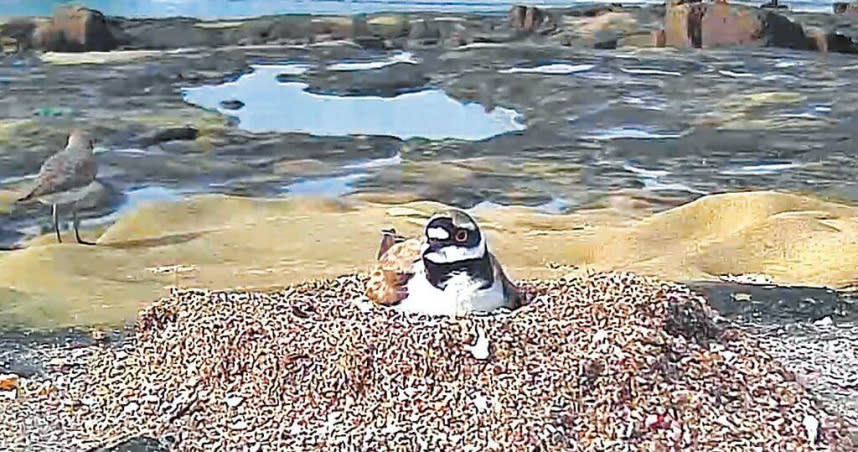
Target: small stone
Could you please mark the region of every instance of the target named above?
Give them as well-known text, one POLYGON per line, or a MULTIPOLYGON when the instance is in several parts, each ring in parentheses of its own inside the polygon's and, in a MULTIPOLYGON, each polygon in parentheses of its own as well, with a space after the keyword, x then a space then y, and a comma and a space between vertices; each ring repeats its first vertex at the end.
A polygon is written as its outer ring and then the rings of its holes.
POLYGON ((227 100, 220 102, 220 106, 224 109, 229 110, 237 110, 243 108, 245 104, 241 101, 237 100, 227 100))
POLYGON ((732 298, 736 301, 747 302, 747 301, 751 301, 752 298, 750 294, 746 293, 734 293, 736 294, 732 294, 732 298))

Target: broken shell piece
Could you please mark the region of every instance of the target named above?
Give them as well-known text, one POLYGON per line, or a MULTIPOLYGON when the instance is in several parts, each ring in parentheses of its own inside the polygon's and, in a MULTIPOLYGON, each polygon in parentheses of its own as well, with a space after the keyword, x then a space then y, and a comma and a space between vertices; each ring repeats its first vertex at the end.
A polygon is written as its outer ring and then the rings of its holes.
POLYGON ((481 393, 477 393, 472 400, 479 411, 487 411, 490 400, 481 393))
POLYGON ((355 298, 350 301, 358 310, 364 313, 368 312, 372 309, 373 305, 372 303, 359 298, 355 298))
POLYGON ((229 426, 234 430, 244 430, 248 428, 249 428, 249 424, 245 421, 243 420, 239 420, 233 423, 229 426))
POLYGON ((0 399, 11 400, 12 400, 16 399, 17 395, 17 389, 11 389, 7 390, 0 390, 0 399))
POLYGON ((820 422, 814 416, 810 415, 806 415, 802 423, 807 431, 807 438, 809 443, 814 444, 818 441, 819 437, 819 432, 820 422))
POLYGON ((827 316, 819 320, 813 322, 814 326, 821 327, 828 327, 833 325, 834 323, 831 317, 827 316))
POLYGON ((489 344, 488 340, 485 335, 485 333, 482 329, 478 328, 477 331, 477 339, 474 345, 466 345, 465 349, 470 352, 476 359, 481 360, 486 360, 489 356, 489 344))
POLYGON ((135 402, 130 402, 124 407, 123 412, 127 415, 129 415, 135 413, 139 408, 139 404, 135 402))
POLYGON ((232 408, 234 408, 240 405, 244 400, 244 398, 240 396, 234 395, 236 396, 229 396, 224 399, 224 401, 226 405, 232 408))
POLYGON ((18 375, 14 374, 0 374, 0 390, 13 390, 18 388, 19 384, 19 379, 18 375))

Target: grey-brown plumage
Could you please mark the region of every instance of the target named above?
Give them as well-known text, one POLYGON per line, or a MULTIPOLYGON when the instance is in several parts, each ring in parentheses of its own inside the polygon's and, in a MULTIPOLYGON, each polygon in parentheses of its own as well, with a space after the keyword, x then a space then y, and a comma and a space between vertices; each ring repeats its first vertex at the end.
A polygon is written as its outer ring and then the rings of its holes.
POLYGON ((58 206, 71 204, 73 213, 75 237, 78 243, 87 244, 92 244, 81 239, 79 233, 79 222, 77 216, 77 204, 86 194, 87 190, 95 181, 97 167, 93 151, 94 143, 86 133, 76 129, 70 134, 65 149, 53 155, 43 163, 38 174, 34 188, 26 195, 19 199, 18 203, 26 203, 36 201, 52 206, 52 220, 58 242, 63 242, 59 233, 58 212, 58 206))

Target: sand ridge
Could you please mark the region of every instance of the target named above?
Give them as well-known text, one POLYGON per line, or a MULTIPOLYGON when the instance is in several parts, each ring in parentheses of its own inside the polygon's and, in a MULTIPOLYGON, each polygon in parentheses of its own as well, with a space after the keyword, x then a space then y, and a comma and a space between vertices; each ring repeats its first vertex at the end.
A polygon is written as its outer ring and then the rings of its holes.
MULTIPOLYGON (((445 206, 425 201, 385 204, 364 199, 330 200, 289 198, 263 199, 204 194, 179 202, 148 205, 121 219, 103 231, 83 231, 84 239, 98 238, 98 247, 55 244, 51 234, 36 238, 23 249, 0 253, 0 319, 26 326, 45 327, 103 323, 116 324, 134 317, 138 309, 166 293, 168 287, 221 289, 230 288, 281 288, 294 282, 367 270, 374 260, 382 228, 393 226, 404 235, 415 236, 431 213, 445 206)), ((551 216, 523 206, 478 209, 473 213, 489 235, 490 245, 513 278, 546 278, 580 274, 585 271, 632 271, 675 281, 717 279, 720 275, 763 274, 775 283, 843 287, 853 284, 858 274, 858 208, 799 195, 767 191, 711 195, 652 216, 643 209, 628 210, 613 206, 551 216)))

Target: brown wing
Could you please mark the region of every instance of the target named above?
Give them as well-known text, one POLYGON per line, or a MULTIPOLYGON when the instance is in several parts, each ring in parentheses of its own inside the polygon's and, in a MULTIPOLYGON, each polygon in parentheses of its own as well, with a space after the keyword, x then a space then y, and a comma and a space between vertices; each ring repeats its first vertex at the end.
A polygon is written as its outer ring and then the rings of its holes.
POLYGON ((367 297, 374 303, 378 305, 391 306, 397 304, 407 297, 406 284, 413 275, 413 266, 420 258, 420 241, 416 239, 410 239, 393 245, 382 255, 377 263, 372 269, 366 290, 367 297))
POLYGON ((76 150, 65 150, 54 155, 43 164, 40 170, 35 188, 19 201, 26 201, 43 196, 86 186, 94 180, 96 173, 96 164, 94 156, 90 153, 86 153, 76 150))
POLYGON ((506 275, 498 259, 494 255, 490 253, 495 278, 500 278, 503 286, 504 296, 507 302, 506 307, 510 309, 516 309, 520 307, 524 304, 524 295, 520 289, 513 283, 509 279, 506 275))

